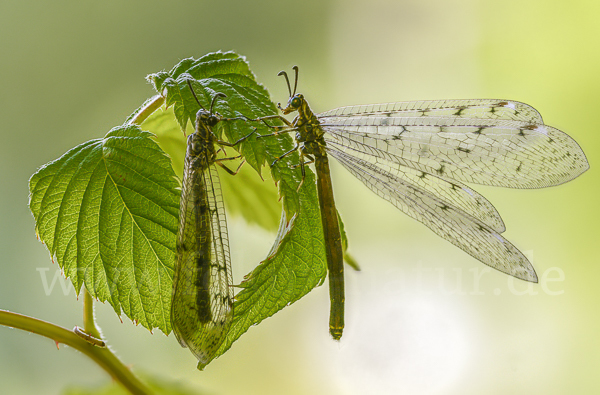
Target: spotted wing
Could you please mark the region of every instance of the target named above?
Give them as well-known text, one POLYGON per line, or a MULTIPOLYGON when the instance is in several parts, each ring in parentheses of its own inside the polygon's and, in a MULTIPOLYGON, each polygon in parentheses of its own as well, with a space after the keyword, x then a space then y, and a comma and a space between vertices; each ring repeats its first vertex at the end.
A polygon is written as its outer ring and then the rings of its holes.
POLYGON ((518 188, 537 188, 558 185, 576 177, 589 168, 586 157, 577 143, 563 132, 547 125, 503 119, 422 116, 418 117, 358 116, 327 116, 320 121, 327 134, 327 139, 350 151, 354 151, 430 174, 434 174, 444 179, 488 185, 518 188))
POLYGON ((524 103, 509 100, 491 99, 454 99, 448 100, 413 101, 350 106, 338 108, 319 114, 318 119, 353 117, 357 116, 366 117, 443 117, 510 120, 536 124, 543 124, 542 117, 536 109, 524 103))
MULTIPOLYGON (((386 169, 380 164, 371 163, 341 151, 333 147, 329 147, 329 154, 334 157, 349 171, 379 196, 386 200, 411 217, 423 223, 441 237, 449 241, 482 262, 502 272, 527 281, 537 282, 537 276, 532 265, 522 253, 487 223, 475 217, 455 204, 445 195, 434 194, 428 185, 416 181, 408 168, 404 177, 400 177, 390 171, 393 167, 386 169)), ((424 179, 429 177, 426 173, 424 179)))
POLYGON ((343 153, 350 159, 358 159, 375 164, 385 171, 395 176, 398 180, 411 185, 425 193, 437 197, 446 204, 461 210, 466 215, 470 216, 473 220, 481 222, 500 234, 505 231, 505 225, 500 215, 494 206, 488 200, 473 189, 458 181, 445 179, 436 174, 427 173, 389 160, 364 153, 370 152, 373 148, 354 141, 354 146, 359 146, 360 150, 352 149, 340 144, 337 140, 327 139, 326 143, 329 151, 336 156, 335 152, 343 153))
POLYGON ((199 366, 203 366, 212 360, 221 343, 227 334, 233 315, 233 290, 228 241, 225 214, 217 170, 214 165, 206 166, 206 158, 194 158, 186 155, 180 207, 180 220, 177 244, 177 258, 175 270, 171 315, 174 332, 181 345, 189 348, 199 361, 199 366))

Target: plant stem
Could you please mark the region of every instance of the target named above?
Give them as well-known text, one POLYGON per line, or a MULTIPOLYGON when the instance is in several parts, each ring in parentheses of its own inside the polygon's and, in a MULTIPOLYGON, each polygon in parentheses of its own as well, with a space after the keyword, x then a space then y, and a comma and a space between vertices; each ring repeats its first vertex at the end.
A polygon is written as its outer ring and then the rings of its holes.
POLYGON ((132 124, 140 125, 155 111, 164 103, 164 97, 159 95, 155 95, 144 103, 144 104, 135 115, 132 116, 127 123, 132 124))
POLYGON ((84 291, 84 308, 83 315, 84 329, 86 333, 98 339, 102 339, 100 332, 98 328, 95 323, 93 298, 92 297, 85 287, 83 287, 84 291))
POLYGON ((130 392, 135 395, 149 395, 154 393, 144 384, 106 347, 100 348, 89 343, 71 331, 67 329, 45 321, 19 314, 4 310, 0 310, 0 325, 3 325, 31 332, 54 340, 56 344, 61 343, 68 345, 83 353, 92 359, 106 371, 115 380, 121 384, 130 392))

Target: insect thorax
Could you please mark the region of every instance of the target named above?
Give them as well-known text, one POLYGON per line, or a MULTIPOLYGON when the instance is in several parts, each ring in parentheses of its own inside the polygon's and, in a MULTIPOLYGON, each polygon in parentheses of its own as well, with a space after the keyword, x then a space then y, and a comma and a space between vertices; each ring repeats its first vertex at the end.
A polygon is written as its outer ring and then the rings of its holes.
POLYGON ((208 127, 199 127, 197 131, 189 136, 188 137, 187 153, 185 157, 192 158, 194 164, 194 168, 208 168, 211 164, 215 162, 216 156, 216 152, 214 142, 214 136, 208 127))
POLYGON ((324 131, 318 119, 306 104, 307 111, 301 111, 297 122, 298 132, 296 135, 296 141, 302 145, 302 151, 307 154, 319 156, 326 156, 325 148, 324 131))

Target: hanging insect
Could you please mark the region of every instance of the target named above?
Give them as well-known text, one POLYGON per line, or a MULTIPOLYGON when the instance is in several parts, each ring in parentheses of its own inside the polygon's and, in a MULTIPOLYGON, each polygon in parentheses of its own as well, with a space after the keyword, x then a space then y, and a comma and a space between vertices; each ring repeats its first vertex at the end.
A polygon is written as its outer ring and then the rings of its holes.
POLYGON ((490 202, 462 182, 516 188, 538 188, 558 185, 575 178, 590 168, 585 155, 577 143, 564 132, 544 124, 541 115, 533 107, 516 101, 485 99, 420 101, 362 105, 339 108, 315 115, 302 94, 297 93, 298 67, 294 65, 295 79, 293 92, 286 72, 280 72, 286 79, 290 96, 286 108, 278 107, 284 115, 299 112, 292 122, 280 115, 257 118, 275 131, 263 137, 296 131, 296 146, 273 163, 298 150, 303 176, 305 165, 314 162, 317 174, 317 184, 327 251, 330 291, 330 333, 334 339, 340 339, 343 330, 344 294, 341 243, 329 172, 327 154, 331 155, 375 193, 483 263, 504 273, 526 281, 537 282, 537 276, 532 265, 522 253, 501 235, 505 226, 498 212, 490 202), (282 127, 269 125, 268 119, 279 119, 287 125, 282 127))
POLYGON ((209 111, 203 108, 188 79, 189 87, 200 108, 196 115, 195 132, 188 136, 181 195, 176 259, 172 298, 171 319, 175 335, 182 347, 188 347, 199 361, 199 367, 203 367, 212 359, 227 333, 233 317, 233 288, 225 213, 222 198, 219 177, 215 164, 219 164, 230 174, 236 174, 219 162, 233 158, 218 159, 215 144, 232 147, 247 139, 253 132, 233 143, 218 140, 212 130, 223 118, 212 110, 219 97, 227 97, 222 92, 214 95, 209 111))

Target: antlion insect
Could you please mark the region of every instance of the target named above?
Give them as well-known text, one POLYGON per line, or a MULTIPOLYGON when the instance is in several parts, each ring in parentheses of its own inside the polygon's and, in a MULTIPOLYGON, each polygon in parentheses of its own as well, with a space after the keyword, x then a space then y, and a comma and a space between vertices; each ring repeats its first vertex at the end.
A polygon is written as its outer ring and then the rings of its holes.
POLYGON ((231 269, 225 213, 221 193, 220 182, 215 164, 219 164, 232 175, 236 173, 221 165, 221 161, 235 158, 217 159, 215 144, 232 147, 247 139, 253 132, 233 143, 218 140, 212 130, 223 118, 212 110, 218 97, 227 97, 222 92, 214 95, 209 111, 203 108, 188 79, 188 84, 201 109, 196 114, 195 132, 188 137, 183 176, 177 242, 177 255, 175 268, 171 315, 174 332, 182 347, 188 347, 199 360, 199 367, 203 367, 212 359, 227 333, 233 317, 233 293, 231 269))
POLYGON ((290 95, 286 108, 277 105, 284 115, 299 112, 291 123, 280 114, 255 119, 274 129, 273 133, 264 137, 296 131, 296 146, 274 162, 298 150, 303 175, 305 164, 315 162, 323 228, 326 242, 330 290, 330 333, 335 340, 341 338, 344 325, 344 285, 341 241, 329 171, 328 153, 375 193, 483 263, 502 272, 526 281, 537 282, 537 276, 532 265, 522 253, 502 236, 505 226, 498 212, 490 202, 462 182, 516 188, 538 188, 558 185, 575 178, 590 168, 585 155, 577 143, 562 131, 544 124, 541 115, 531 106, 515 101, 486 99, 415 101, 342 107, 318 114, 313 113, 303 95, 296 92, 299 69, 295 65, 295 83, 292 91, 287 74, 283 71, 278 74, 285 77, 290 95), (267 124, 268 119, 279 119, 285 123, 284 128, 267 124))

